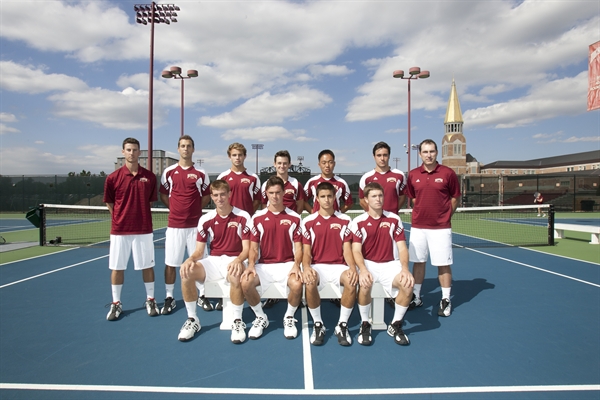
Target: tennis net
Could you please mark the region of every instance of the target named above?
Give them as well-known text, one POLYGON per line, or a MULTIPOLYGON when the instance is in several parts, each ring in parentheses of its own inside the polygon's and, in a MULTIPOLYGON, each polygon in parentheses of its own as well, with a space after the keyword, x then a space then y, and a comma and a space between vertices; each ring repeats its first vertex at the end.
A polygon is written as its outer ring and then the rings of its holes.
MULTIPOLYGON (((538 205, 523 206, 476 207, 458 208, 452 219, 453 245, 460 247, 537 246, 554 244, 554 211, 552 205, 541 205, 541 213, 538 217, 538 205)), ((82 246, 108 246, 110 237, 111 217, 107 208, 99 206, 79 206, 44 204, 40 206, 40 245, 55 244, 82 246)), ((157 247, 164 246, 164 236, 169 210, 165 208, 152 208, 154 239, 157 247)), ((411 209, 403 209, 398 213, 409 233, 411 225, 411 209)), ((353 218, 365 211, 350 210, 346 213, 353 218)))
MULTIPOLYGON (((40 245, 53 244, 80 246, 96 245, 101 247, 109 245, 111 222, 111 216, 107 207, 99 206, 86 206, 43 204, 39 206, 41 221, 40 228, 40 245)), ((154 239, 156 247, 164 246, 164 234, 167 223, 169 209, 163 208, 151 208, 152 214, 154 234, 154 239)))
MULTIPOLYGON (((457 247, 491 247, 514 246, 531 246, 554 245, 553 235, 554 227, 554 211, 551 205, 545 204, 540 207, 536 205, 458 208, 452 218, 452 237, 453 245, 457 247)), ((402 209, 399 213, 405 227, 410 233, 412 209, 402 209)))

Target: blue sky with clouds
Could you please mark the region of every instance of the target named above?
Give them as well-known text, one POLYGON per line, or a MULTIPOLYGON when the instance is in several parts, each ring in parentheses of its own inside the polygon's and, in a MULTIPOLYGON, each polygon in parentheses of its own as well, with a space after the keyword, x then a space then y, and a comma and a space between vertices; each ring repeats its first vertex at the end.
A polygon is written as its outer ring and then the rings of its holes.
MULTIPOLYGON (((288 149, 294 158, 304 156, 304 165, 318 171, 316 157, 320 150, 330 148, 337 154, 336 172, 365 172, 373 167, 372 144, 383 139, 392 146, 392 157, 402 158, 398 166, 406 170, 406 155, 402 147, 407 141, 407 82, 392 77, 392 71, 417 66, 430 71, 431 78, 412 82, 412 143, 431 138, 440 143, 444 132, 443 124, 451 83, 455 79, 464 118, 468 152, 484 164, 499 160, 531 159, 600 149, 600 111, 586 112, 588 46, 600 39, 600 1, 308 1, 198 1, 175 2, 181 9, 176 24, 156 26, 154 89, 154 148, 175 152, 180 130, 180 81, 162 79, 159 72, 174 65, 199 71, 199 77, 185 82, 185 132, 196 139, 195 158, 204 160, 203 168, 215 174, 229 167, 225 149, 233 141, 265 144, 259 158, 260 168, 269 165, 276 150, 288 149)), ((0 97, 0 173, 4 175, 37 174, 65 174, 70 171, 112 172, 124 137, 137 137, 146 148, 150 27, 136 24, 132 1, 21 1, 2 0, 0 11, 0 97)), ((256 152, 250 151, 246 165, 253 172, 256 152)))

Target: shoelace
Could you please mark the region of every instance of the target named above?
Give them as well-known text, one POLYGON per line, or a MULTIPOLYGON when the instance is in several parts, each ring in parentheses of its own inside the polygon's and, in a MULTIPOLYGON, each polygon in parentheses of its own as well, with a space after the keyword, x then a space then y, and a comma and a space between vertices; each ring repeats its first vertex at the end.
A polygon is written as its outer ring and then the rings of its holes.
POLYGON ((267 321, 265 318, 261 317, 258 317, 254 320, 253 325, 261 326, 263 328, 267 327, 266 326, 267 321))
POLYGON ((341 334, 344 338, 346 338, 348 329, 346 324, 341 324, 339 325, 341 334))
POLYGON ((286 316, 284 323, 285 327, 294 327, 297 320, 293 318, 287 317, 286 316))

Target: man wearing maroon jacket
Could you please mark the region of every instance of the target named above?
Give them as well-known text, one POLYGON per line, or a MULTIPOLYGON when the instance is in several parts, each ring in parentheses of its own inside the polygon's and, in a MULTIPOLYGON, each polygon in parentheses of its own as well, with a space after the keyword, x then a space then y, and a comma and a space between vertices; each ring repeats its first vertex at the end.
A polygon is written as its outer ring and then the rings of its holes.
POLYGON ((154 250, 151 205, 157 198, 157 184, 155 174, 139 165, 140 147, 139 140, 132 138, 126 138, 123 142, 122 153, 125 159, 125 165, 112 173, 106 178, 104 190, 104 200, 111 214, 110 250, 109 255, 109 268, 111 272, 112 303, 108 305, 110 309, 107 315, 107 320, 112 321, 117 320, 122 312, 121 292, 124 281, 124 274, 130 255, 133 254, 134 266, 135 270, 142 270, 142 275, 146 290, 147 298, 145 305, 147 312, 151 317, 160 314, 154 296, 154 250))
POLYGON ((301 218, 296 212, 289 209, 283 205, 284 183, 281 178, 274 176, 267 180, 266 189, 269 204, 267 208, 259 211, 253 216, 253 225, 248 262, 248 266, 242 276, 242 288, 246 299, 256 316, 248 335, 250 339, 256 339, 260 337, 269 322, 260 302, 261 295, 256 288, 260 285, 263 293, 272 285, 278 286, 282 289, 289 288, 288 305, 284 318, 284 336, 288 339, 294 339, 297 335, 296 321, 294 314, 300 303, 303 288, 302 273, 300 266, 302 259, 302 241, 301 218))
POLYGON ((165 274, 166 297, 160 314, 167 315, 177 306, 173 295, 176 276, 176 269, 183 261, 186 248, 188 256, 193 253, 196 245, 197 228, 198 222, 202 214, 202 209, 210 202, 209 178, 204 170, 195 166, 192 159, 194 151, 194 141, 188 134, 179 138, 178 144, 179 162, 166 168, 161 176, 160 197, 161 202, 169 209, 168 224, 165 236, 165 274))
POLYGON ((438 310, 438 316, 447 317, 451 315, 451 303, 450 299, 452 278, 451 266, 453 262, 451 222, 451 218, 458 205, 460 194, 460 186, 455 172, 451 169, 438 163, 436 159, 438 154, 436 142, 427 138, 419 146, 419 154, 423 162, 421 166, 410 171, 408 179, 407 190, 408 197, 412 199, 413 206, 409 253, 410 260, 413 264, 413 273, 415 281, 410 309, 422 306, 423 302, 420 298, 420 293, 425 274, 425 266, 429 254, 431 258, 431 264, 438 267, 438 277, 442 292, 442 297, 438 310))
POLYGON ((355 218, 350 225, 353 236, 352 241, 352 249, 355 261, 359 269, 359 283, 358 306, 362 321, 357 341, 362 345, 370 345, 372 341, 369 317, 371 305, 371 289, 373 283, 378 282, 382 285, 387 294, 395 299, 395 310, 392 322, 388 327, 387 333, 394 338, 395 343, 402 345, 409 345, 409 340, 402 328, 404 316, 409 306, 414 279, 408 268, 408 250, 406 244, 403 225, 397 214, 383 210, 384 198, 383 188, 376 181, 365 185, 364 194, 369 208, 367 212, 355 218))

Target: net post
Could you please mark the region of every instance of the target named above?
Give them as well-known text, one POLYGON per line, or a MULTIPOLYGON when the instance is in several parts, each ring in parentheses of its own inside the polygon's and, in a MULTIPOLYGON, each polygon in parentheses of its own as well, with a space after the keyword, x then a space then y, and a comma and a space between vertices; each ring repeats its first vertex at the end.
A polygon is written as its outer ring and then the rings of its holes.
POLYGON ((555 244, 554 237, 555 214, 554 206, 555 205, 551 204, 549 205, 548 216, 548 245, 554 246, 553 245, 555 244))
POLYGON ((38 207, 41 223, 40 222, 39 233, 39 244, 40 246, 44 246, 46 242, 46 214, 44 204, 40 204, 38 207))

